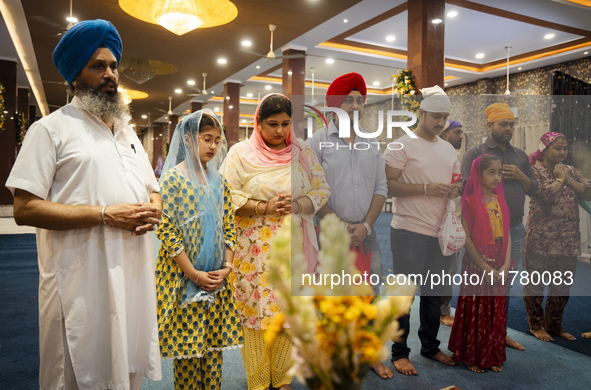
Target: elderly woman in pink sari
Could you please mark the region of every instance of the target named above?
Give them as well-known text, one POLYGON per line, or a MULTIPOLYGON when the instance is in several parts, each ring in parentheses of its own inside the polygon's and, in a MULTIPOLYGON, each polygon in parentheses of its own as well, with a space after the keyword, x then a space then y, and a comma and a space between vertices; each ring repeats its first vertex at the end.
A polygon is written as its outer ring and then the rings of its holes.
POLYGON ((537 338, 543 341, 554 341, 550 334, 573 341, 576 337, 562 329, 562 315, 569 299, 569 289, 575 276, 577 258, 580 254, 579 199, 591 200, 591 185, 578 169, 563 163, 568 154, 568 144, 566 138, 560 133, 548 132, 541 137, 538 151, 529 156, 535 177, 539 183, 539 192, 531 198, 529 214, 524 241, 524 265, 530 276, 530 283, 524 285, 523 293, 531 333, 537 338), (542 307, 545 286, 541 277, 549 272, 551 276, 545 310, 542 307), (535 283, 539 276, 540 282, 535 283))
POLYGON ((258 107, 255 116, 254 131, 249 140, 234 145, 228 152, 225 167, 225 177, 229 184, 236 216, 237 242, 233 266, 235 296, 244 334, 243 358, 247 376, 249 390, 267 389, 270 385, 281 390, 288 390, 293 377, 287 374, 293 363, 291 357, 291 343, 288 336, 281 335, 269 346, 265 341, 263 335, 271 320, 279 311, 279 306, 274 292, 267 279, 267 267, 273 239, 286 215, 292 214, 292 226, 298 226, 302 229, 304 253, 307 261, 307 272, 314 272, 318 259, 318 245, 312 218, 313 214, 325 204, 330 194, 323 170, 314 154, 304 141, 296 138, 291 125, 291 101, 280 93, 264 96, 258 107))

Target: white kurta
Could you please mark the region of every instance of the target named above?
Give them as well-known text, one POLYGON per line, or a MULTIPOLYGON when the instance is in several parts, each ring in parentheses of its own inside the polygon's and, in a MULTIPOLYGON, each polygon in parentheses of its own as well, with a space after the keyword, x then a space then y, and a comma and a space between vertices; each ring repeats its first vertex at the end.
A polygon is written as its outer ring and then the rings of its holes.
MULTIPOLYGON (((40 274, 39 299, 40 351, 40 388, 45 389, 63 389, 64 355, 62 324, 64 320, 68 346, 79 389, 129 389, 129 373, 137 373, 154 380, 162 379, 157 329, 156 300, 152 235, 132 236, 130 232, 105 226, 91 228, 62 231, 37 229, 37 244, 40 274)), ((6 185, 14 193, 15 188, 27 191, 43 199, 62 204, 100 206, 126 203, 149 202, 150 193, 159 189, 145 151, 131 127, 116 128, 113 134, 103 122, 85 110, 81 100, 74 98, 72 103, 34 123, 29 130, 6 185)))

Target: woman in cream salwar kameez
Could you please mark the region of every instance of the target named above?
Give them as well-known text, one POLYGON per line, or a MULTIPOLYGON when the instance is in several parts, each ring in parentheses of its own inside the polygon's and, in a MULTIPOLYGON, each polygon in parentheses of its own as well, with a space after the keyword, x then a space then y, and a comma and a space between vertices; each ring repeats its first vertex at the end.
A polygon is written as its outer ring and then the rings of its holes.
POLYGON ((249 140, 233 145, 228 154, 225 167, 225 177, 229 184, 236 213, 237 241, 233 267, 234 275, 234 291, 238 310, 244 333, 244 347, 242 351, 248 382, 248 390, 265 390, 271 385, 282 390, 291 389, 290 384, 293 377, 287 374, 293 363, 291 357, 291 343, 287 334, 280 335, 270 346, 265 342, 263 335, 271 320, 280 310, 275 294, 267 279, 267 267, 273 238, 282 224, 285 215, 292 213, 292 226, 300 226, 303 236, 303 250, 307 259, 306 272, 314 272, 317 262, 318 245, 312 219, 313 214, 326 202, 330 194, 321 165, 303 140, 297 139, 291 129, 291 102, 284 95, 274 94, 264 97, 257 109, 253 134, 249 140))

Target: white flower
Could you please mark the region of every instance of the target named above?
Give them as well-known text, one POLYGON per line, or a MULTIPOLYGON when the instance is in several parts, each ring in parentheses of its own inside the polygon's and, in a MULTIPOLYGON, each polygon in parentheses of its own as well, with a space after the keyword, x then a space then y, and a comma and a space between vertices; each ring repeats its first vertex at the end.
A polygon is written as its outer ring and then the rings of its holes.
POLYGON ((410 95, 414 95, 415 94, 415 90, 411 90, 410 93, 410 95))
POLYGON ((406 84, 410 83, 410 79, 409 81, 408 78, 405 78, 405 82, 406 84))

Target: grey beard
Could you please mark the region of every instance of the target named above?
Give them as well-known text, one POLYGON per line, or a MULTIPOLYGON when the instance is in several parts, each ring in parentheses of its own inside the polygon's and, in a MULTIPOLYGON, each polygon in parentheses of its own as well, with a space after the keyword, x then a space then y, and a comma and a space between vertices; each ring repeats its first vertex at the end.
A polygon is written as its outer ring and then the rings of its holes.
POLYGON ((124 103, 121 95, 117 92, 103 92, 99 90, 102 86, 101 84, 96 90, 80 80, 77 80, 75 91, 76 96, 81 100, 85 107, 89 112, 105 122, 112 122, 116 126, 123 126, 128 124, 130 110, 128 105, 124 103))

